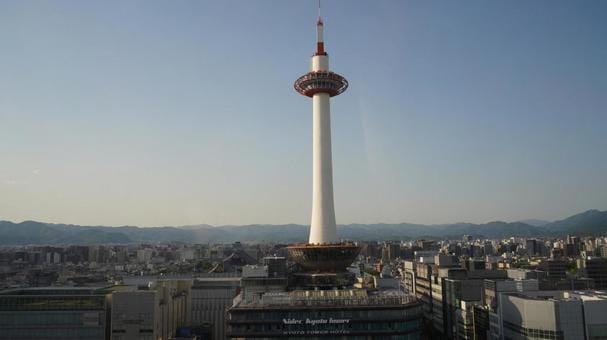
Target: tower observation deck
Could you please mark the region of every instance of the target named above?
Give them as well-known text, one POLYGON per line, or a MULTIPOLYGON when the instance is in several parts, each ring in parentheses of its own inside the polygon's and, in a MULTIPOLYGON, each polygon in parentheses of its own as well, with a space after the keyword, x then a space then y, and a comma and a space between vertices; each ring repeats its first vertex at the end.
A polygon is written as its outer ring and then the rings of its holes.
POLYGON ((330 106, 330 98, 343 93, 348 87, 348 81, 342 76, 329 70, 329 57, 325 50, 323 33, 324 25, 319 15, 316 27, 316 52, 311 58, 311 64, 310 71, 297 79, 294 84, 295 90, 302 95, 312 98, 313 106, 313 189, 311 222, 309 240, 308 244, 298 244, 289 246, 289 252, 292 259, 299 264, 303 272, 299 274, 301 286, 329 287, 334 286, 347 286, 352 278, 346 269, 354 260, 358 254, 360 248, 352 243, 339 243, 337 236, 334 206, 331 139, 330 106))

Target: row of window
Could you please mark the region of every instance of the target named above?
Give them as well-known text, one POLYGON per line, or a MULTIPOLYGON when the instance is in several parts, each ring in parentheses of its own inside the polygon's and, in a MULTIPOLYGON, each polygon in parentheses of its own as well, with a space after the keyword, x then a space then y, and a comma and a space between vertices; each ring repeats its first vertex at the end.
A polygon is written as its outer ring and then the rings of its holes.
POLYGON ((5 326, 17 327, 21 325, 24 326, 41 326, 45 325, 62 326, 76 326, 85 325, 85 320, 88 325, 94 322, 99 323, 99 315, 86 316, 81 312, 69 312, 32 312, 10 313, 4 312, 0 314, 0 327, 5 326))
MULTIPOLYGON (((331 330, 343 330, 354 331, 371 330, 369 331, 378 330, 413 331, 419 329, 420 325, 420 320, 411 320, 413 321, 401 322, 388 322, 366 323, 325 324, 321 326, 315 326, 314 329, 331 330)), ((257 332, 290 331, 306 331, 311 329, 310 325, 303 324, 299 325, 269 324, 249 324, 247 325, 232 325, 231 330, 233 332, 252 331, 257 332)))
POLYGON ((294 310, 286 312, 284 311, 262 311, 255 313, 231 313, 232 320, 281 320, 285 318, 303 319, 308 318, 336 318, 359 319, 367 320, 380 319, 412 318, 420 315, 420 309, 416 307, 414 308, 401 309, 369 310, 335 310, 319 311, 314 313, 309 310, 298 311, 294 310))
POLYGON ((83 328, 4 328, 0 334, 0 339, 27 339, 31 340, 38 339, 59 339, 63 340, 78 339, 84 340, 93 339, 103 339, 105 336, 105 329, 101 327, 90 328, 87 327, 83 328))
POLYGON ((0 297, 0 311, 42 310, 62 310, 85 309, 104 309, 105 305, 105 298, 102 296, 80 297, 76 296, 64 297, 39 297, 25 296, 21 297, 11 296, 6 296, 4 297, 0 297))

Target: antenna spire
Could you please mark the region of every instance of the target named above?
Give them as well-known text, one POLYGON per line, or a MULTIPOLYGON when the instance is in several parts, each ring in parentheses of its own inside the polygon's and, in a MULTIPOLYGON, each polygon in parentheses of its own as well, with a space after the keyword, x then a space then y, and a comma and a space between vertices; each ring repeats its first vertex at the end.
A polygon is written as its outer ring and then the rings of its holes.
POLYGON ((317 48, 316 55, 326 55, 324 48, 323 26, 323 24, 321 16, 321 0, 318 0, 318 19, 316 27, 317 33, 317 48))
POLYGON ((318 23, 321 23, 322 25, 321 10, 321 0, 318 0, 318 23))

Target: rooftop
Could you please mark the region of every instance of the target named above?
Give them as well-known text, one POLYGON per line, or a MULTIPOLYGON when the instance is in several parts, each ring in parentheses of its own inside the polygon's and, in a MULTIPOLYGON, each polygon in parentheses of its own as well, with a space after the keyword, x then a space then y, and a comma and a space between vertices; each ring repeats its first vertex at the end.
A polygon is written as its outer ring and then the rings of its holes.
POLYGON ((235 306, 240 307, 251 307, 256 308, 268 306, 288 306, 292 307, 321 306, 389 306, 402 305, 417 302, 414 297, 398 290, 378 290, 352 289, 335 289, 333 290, 296 290, 288 292, 269 292, 264 294, 259 302, 251 303, 245 303, 242 301, 236 301, 235 306))
POLYGON ((534 300, 559 301, 573 301, 577 300, 588 301, 594 301, 607 300, 607 291, 585 290, 587 291, 536 291, 518 292, 508 293, 505 295, 515 296, 523 299, 534 300))

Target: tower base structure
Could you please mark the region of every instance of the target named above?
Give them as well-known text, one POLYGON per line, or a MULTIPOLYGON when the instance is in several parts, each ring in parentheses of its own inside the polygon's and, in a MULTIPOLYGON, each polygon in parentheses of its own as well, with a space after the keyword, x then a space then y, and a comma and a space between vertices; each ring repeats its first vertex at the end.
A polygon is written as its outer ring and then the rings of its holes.
POLYGON ((341 243, 329 244, 294 244, 287 247, 291 258, 295 262, 300 265, 305 272, 336 272, 345 271, 348 266, 354 262, 361 248, 354 243, 346 242, 341 243))
POLYGON ((290 285, 299 289, 334 289, 338 288, 343 289, 352 287, 355 281, 355 276, 352 272, 344 271, 346 272, 330 273, 292 273, 292 281, 290 285))
POLYGON ((298 264, 301 269, 301 271, 293 275, 293 285, 297 287, 312 289, 331 289, 337 287, 350 287, 354 284, 355 276, 346 269, 352 264, 358 255, 361 248, 353 243, 338 243, 336 244, 325 244, 321 245, 309 244, 296 244, 287 246, 291 260, 298 264))

